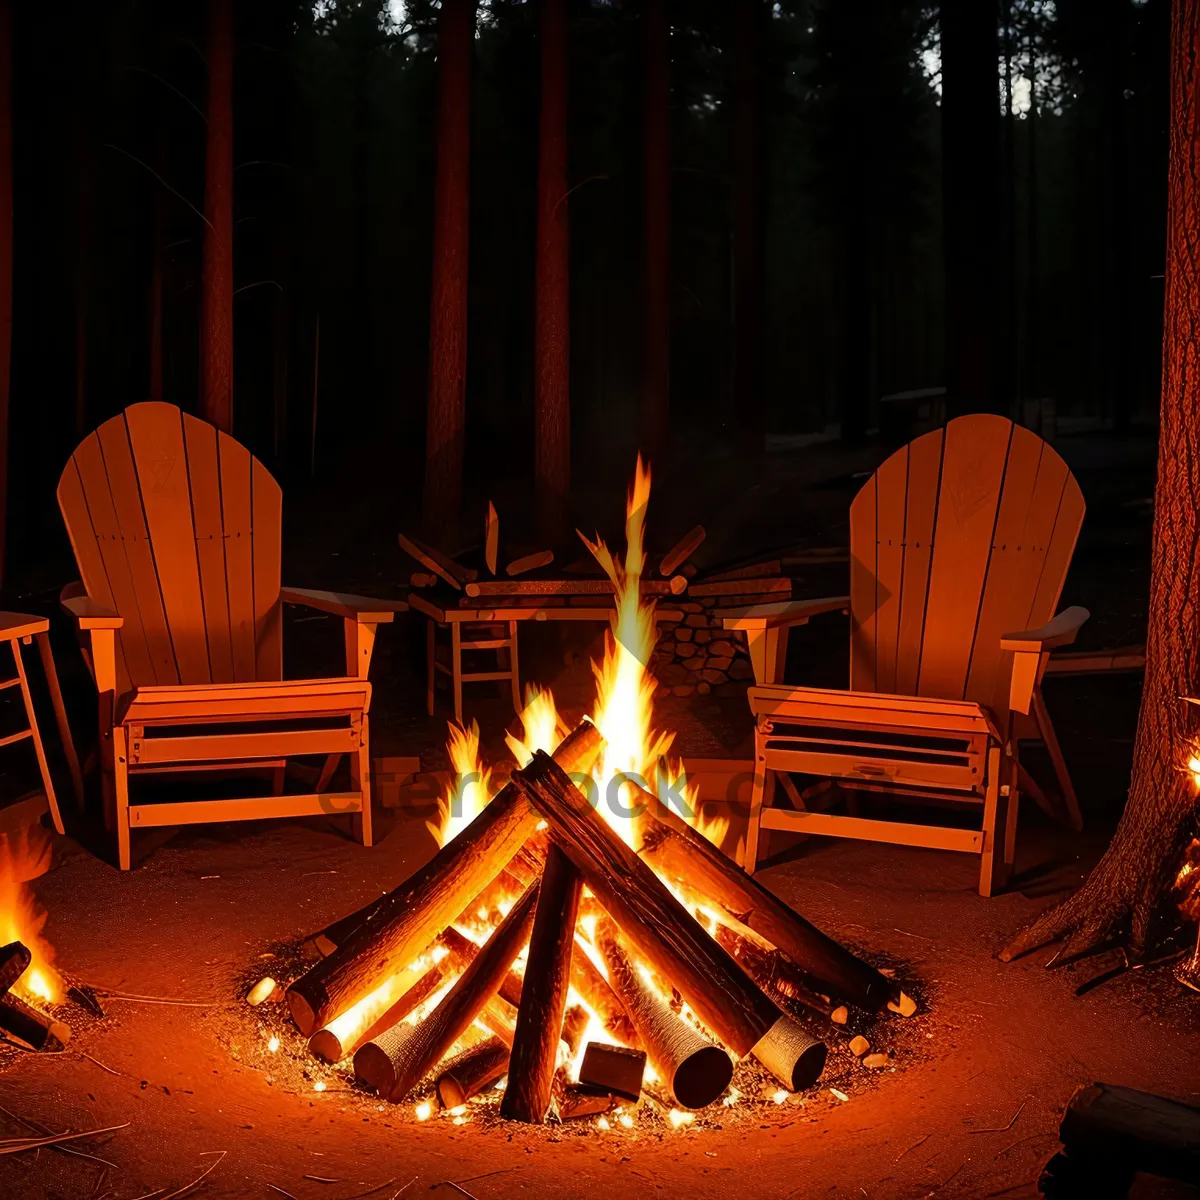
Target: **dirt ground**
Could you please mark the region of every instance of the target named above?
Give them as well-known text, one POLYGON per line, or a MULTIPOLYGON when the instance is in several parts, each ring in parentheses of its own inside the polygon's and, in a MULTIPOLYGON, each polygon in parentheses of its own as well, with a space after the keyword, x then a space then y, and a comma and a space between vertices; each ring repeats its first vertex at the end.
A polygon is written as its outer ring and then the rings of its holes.
MULTIPOLYGON (((630 1129, 597 1130, 591 1121, 546 1130, 507 1126, 475 1108, 462 1126, 443 1115, 419 1124, 410 1105, 386 1106, 302 1057, 278 1010, 251 1010, 241 1000, 248 980, 289 970, 298 940, 403 879, 432 852, 433 842, 414 816, 380 812, 377 847, 364 851, 330 820, 188 829, 166 840, 136 839, 134 871, 118 874, 89 827, 58 843, 54 868, 34 883, 60 967, 74 979, 142 996, 190 1000, 193 1007, 110 999, 103 1020, 71 1010, 74 1037, 60 1055, 36 1055, 0 1048, 0 1138, 22 1133, 22 1119, 58 1131, 122 1126, 101 1140, 74 1144, 93 1159, 46 1149, 0 1157, 0 1197, 167 1199, 212 1166, 195 1196, 348 1200, 355 1196, 581 1197, 594 1195, 723 1198, 745 1191, 765 1200, 814 1196, 891 1198, 1033 1196, 1039 1169, 1055 1150, 1058 1117, 1076 1086, 1101 1079, 1200 1103, 1200 997, 1175 983, 1166 964, 1124 973, 1077 996, 1075 989, 1113 963, 1107 958, 1048 972, 1045 952, 1004 966, 994 956, 1009 935, 1080 878, 1104 847, 1123 802, 1138 698, 1137 677, 1054 681, 1046 691, 1088 820, 1084 836, 1066 833, 1023 807, 1017 878, 1007 893, 988 902, 977 897, 975 860, 939 852, 826 840, 779 845, 762 879, 809 919, 900 977, 923 1005, 918 1017, 878 1019, 868 1030, 874 1049, 894 1052, 893 1067, 871 1073, 837 1054, 819 1085, 799 1100, 779 1105, 749 1091, 744 1102, 677 1131, 647 1108, 630 1129), (266 1046, 273 1031, 283 1043, 275 1055, 266 1046)), ((1084 644, 1110 646, 1141 639, 1153 450, 1142 443, 1079 439, 1062 447, 1089 496, 1089 520, 1064 601, 1093 609, 1084 644)), ((734 512, 724 497, 710 496, 715 540, 752 550, 744 530, 757 514, 789 511, 792 530, 812 529, 811 544, 840 544, 857 460, 825 465, 778 460, 757 476, 758 498, 734 512)), ((414 620, 380 637, 372 731, 376 754, 419 754, 430 768, 444 767, 444 715, 424 716, 417 668, 420 631, 414 620)), ((288 548, 289 582, 376 591, 400 574, 393 533, 331 527, 288 548)), ((702 700, 660 708, 685 753, 726 755, 746 750, 750 723, 742 705, 702 700)), ((523 651, 528 674, 554 684, 568 707, 587 702, 586 632, 570 644, 548 629, 523 651)), ((841 638, 809 629, 792 649, 793 677, 836 679, 845 666, 841 638)), ((341 645, 336 623, 291 614, 286 631, 290 674, 320 665, 302 647, 325 642, 334 662, 341 645)), ((486 696, 474 705, 493 756, 510 711, 486 696)), ((664 543, 689 510, 683 483, 664 500, 664 543)), ((760 545, 779 544, 785 525, 753 522, 760 545)), ((1187 1195, 1143 1180, 1139 1195, 1187 1195)), ((839 582, 813 577, 811 595, 839 582)))

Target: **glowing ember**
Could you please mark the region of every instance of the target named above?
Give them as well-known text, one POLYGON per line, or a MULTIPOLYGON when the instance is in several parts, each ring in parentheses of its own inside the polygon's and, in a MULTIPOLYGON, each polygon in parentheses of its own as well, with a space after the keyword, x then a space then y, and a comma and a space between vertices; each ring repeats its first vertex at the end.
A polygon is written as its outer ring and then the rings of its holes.
POLYGON ((773 1102, 777 1105, 781 1105, 787 1101, 789 1097, 789 1093, 785 1090, 780 1089, 774 1092, 772 1096, 773 1102))
POLYGON ((317 1081, 314 1085, 314 1091, 318 1092, 322 1092, 326 1090, 326 1083, 323 1081, 317 1081))
POLYGON ((1190 773, 1194 784, 1200 788, 1200 756, 1192 755, 1189 759, 1187 765, 1187 769, 1190 773))
POLYGON ((629 1113, 622 1113, 619 1117, 619 1123, 625 1128, 632 1128, 634 1124, 634 1119, 629 1113))
POLYGON ((483 765, 479 751, 479 729, 476 721, 466 730, 452 721, 449 725, 448 750, 452 767, 452 775, 447 791, 441 802, 442 810, 440 824, 426 823, 441 847, 448 842, 469 825, 490 801, 490 773, 483 765))
POLYGON ((596 1126, 600 1131, 606 1131, 611 1129, 611 1125, 605 1116, 601 1116, 597 1119, 596 1126))
POLYGON ((695 1120, 695 1114, 691 1112, 686 1112, 672 1108, 667 1117, 674 1128, 679 1128, 688 1125, 693 1124, 695 1120))
POLYGON ((61 979, 53 967, 54 951, 41 935, 47 916, 25 884, 27 880, 38 877, 48 867, 51 850, 49 838, 32 830, 28 836, 0 836, 0 946, 19 940, 31 953, 32 963, 12 987, 14 993, 31 1002, 53 1003, 62 1000, 64 990, 61 979))
POLYGON ((428 1102, 422 1102, 415 1107, 414 1112, 418 1121, 425 1121, 429 1119, 433 1111, 432 1105, 428 1102))
POLYGON ((276 1036, 272 1036, 268 1042, 268 1051, 274 1053, 278 1051, 280 1044, 279 1038, 276 1036))

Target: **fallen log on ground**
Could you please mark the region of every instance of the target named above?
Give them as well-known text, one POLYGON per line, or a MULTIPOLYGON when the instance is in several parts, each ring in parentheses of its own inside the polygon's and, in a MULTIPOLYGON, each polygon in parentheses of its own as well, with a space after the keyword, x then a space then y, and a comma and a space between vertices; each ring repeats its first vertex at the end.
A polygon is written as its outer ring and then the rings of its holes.
POLYGON ((579 872, 558 847, 550 847, 542 876, 525 969, 525 979, 510 1060, 508 1084, 499 1108, 503 1117, 528 1123, 542 1123, 549 1109, 570 979, 576 918, 582 884, 579 872))
POLYGON ((434 1067, 478 1015, 497 990, 528 937, 538 890, 535 884, 528 889, 433 1011, 415 1025, 400 1025, 361 1046, 354 1056, 354 1073, 384 1098, 398 1103, 434 1067))
MULTIPOLYGON (((511 783, 502 789, 462 833, 446 844, 430 862, 375 905, 370 915, 329 955, 315 964, 289 987, 287 995, 291 1016, 303 1034, 309 1035, 412 961, 499 873, 534 830, 538 820, 516 786, 511 783)), ((588 770, 599 752, 603 740, 594 726, 585 721, 555 750, 564 768, 570 771, 588 770)))
POLYGON ((447 1109, 459 1106, 500 1079, 506 1072, 509 1059, 509 1048, 502 1039, 493 1035, 460 1053, 443 1068, 436 1081, 436 1089, 440 1103, 447 1109))
POLYGON ((626 1009, 650 1061, 666 1089, 680 1106, 691 1109, 701 1108, 714 1101, 722 1094, 732 1078, 733 1063, 726 1052, 705 1038, 670 1007, 643 978, 620 944, 616 927, 609 917, 598 923, 596 942, 608 969, 610 982, 626 1009))
POLYGON ((70 1041, 71 1031, 69 1026, 31 1006, 12 993, 0 997, 0 1029, 36 1050, 57 1050, 70 1041))

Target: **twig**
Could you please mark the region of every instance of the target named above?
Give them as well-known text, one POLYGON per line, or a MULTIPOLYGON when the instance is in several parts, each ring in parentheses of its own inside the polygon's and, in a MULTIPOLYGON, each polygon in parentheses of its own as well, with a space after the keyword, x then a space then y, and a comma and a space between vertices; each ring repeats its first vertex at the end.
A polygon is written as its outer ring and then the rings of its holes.
POLYGON ((268 1183, 268 1187, 286 1197, 290 1200, 298 1200, 293 1194, 278 1186, 270 1183, 268 1183))
POLYGON ((398 1197, 416 1182, 418 1177, 415 1177, 406 1184, 395 1193, 393 1195, 389 1200, 397 1200, 398 1197))
POLYGON ((54 1145, 60 1142, 93 1136, 122 1129, 128 1127, 129 1121, 120 1125, 84 1131, 76 1133, 68 1133, 38 1138, 15 1138, 0 1140, 0 1155, 21 1152, 28 1149, 54 1145))
MULTIPOLYGON (((0 1105, 0 1112, 7 1116, 12 1120, 26 1127, 43 1136, 53 1136, 53 1131, 40 1123, 21 1117, 0 1105)), ((63 1145, 51 1147, 64 1154, 88 1159, 116 1169, 116 1164, 94 1155, 63 1145)))
POLYGON ((221 1162, 228 1152, 222 1150, 215 1152, 201 1152, 201 1154, 213 1154, 217 1155, 213 1163, 208 1166, 195 1180, 174 1191, 161 1196, 161 1200, 172 1200, 193 1189, 221 1162))
POLYGON ((996 1127, 973 1129, 966 1131, 971 1134, 993 1132, 1006 1132, 1010 1130, 1018 1119, 1027 1103, 1027 1099, 1022 1101, 1016 1112, 1007 1124, 1002 1127, 996 1127))
POLYGON ((338 1183, 342 1181, 336 1178, 324 1177, 308 1174, 306 1174, 301 1177, 308 1180, 329 1184, 330 1183, 338 1183))
POLYGON ((433 1185, 430 1190, 435 1190, 441 1187, 446 1186, 450 1187, 470 1200, 479 1200, 471 1193, 470 1193, 453 1181, 446 1180, 433 1185))
POLYGON ((931 1131, 898 1155, 895 1161, 898 1161, 910 1152, 924 1144, 932 1135, 931 1131))
POLYGON ((394 1177, 362 1192, 352 1194, 351 1196, 343 1198, 343 1200, 360 1200, 364 1197, 370 1196, 395 1182, 395 1177, 394 1177))
POLYGON ((218 1001, 198 1002, 180 999, 150 996, 112 991, 92 985, 95 992, 110 999, 153 1004, 172 1005, 195 1007, 214 1007, 218 1001))
POLYGON ((503 1173, 509 1173, 517 1168, 502 1168, 460 1180, 460 1184, 476 1181, 503 1173))
POLYGON ((124 1073, 109 1067, 85 1052, 79 1051, 80 1055, 93 1063, 109 1074, 116 1076, 122 1076, 124 1073))

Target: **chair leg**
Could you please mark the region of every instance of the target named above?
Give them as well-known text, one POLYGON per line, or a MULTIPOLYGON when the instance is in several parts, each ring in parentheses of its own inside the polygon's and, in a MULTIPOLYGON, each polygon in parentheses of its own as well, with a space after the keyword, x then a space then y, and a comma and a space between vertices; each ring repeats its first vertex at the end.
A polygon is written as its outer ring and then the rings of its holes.
POLYGON ((435 646, 436 624, 433 618, 428 618, 426 630, 426 656, 427 674, 426 697, 427 714, 433 716, 435 703, 435 646))
POLYGON ((61 835, 65 830, 46 758, 29 687, 19 643, 16 639, 9 642, 13 654, 32 739, 49 807, 56 831, 61 835))
POLYGON ((1019 802, 1021 793, 1018 751, 1014 743, 1013 753, 1006 763, 1009 791, 1006 808, 1004 852, 1005 884, 1011 875, 1015 865, 1015 853, 1018 823, 1019 802))
POLYGON ((1039 685, 1034 688, 1032 700, 1033 715, 1041 737, 1051 758, 1063 798, 1069 814, 1072 826, 1076 832, 1080 832, 1083 826, 1082 817, 1077 798, 1054 727, 1039 685))
POLYGON ((112 732, 113 742, 113 772, 114 806, 113 818, 118 850, 118 863, 120 871, 129 871, 131 863, 127 749, 126 730, 121 726, 115 726, 112 732))
POLYGON ((279 766, 273 769, 272 786, 272 793, 275 797, 283 795, 285 783, 286 766, 279 766))
POLYGON ((456 721, 461 727, 463 723, 463 700, 461 632, 461 622, 455 621, 451 623, 451 658, 454 712, 456 721))
POLYGON ((775 782, 773 773, 765 766, 765 755, 756 754, 756 760, 744 857, 744 869, 747 874, 754 875, 760 856, 760 842, 765 855, 765 835, 761 827, 761 814, 764 806, 773 796, 775 782))
POLYGON ((522 708, 519 678, 518 649, 518 621, 508 621, 508 628, 510 647, 509 653, 510 657, 509 665, 511 672, 511 686, 514 708, 514 712, 520 713, 522 708))
POLYGON ((371 847, 373 843, 373 833, 368 718, 365 713, 362 718, 360 747, 357 752, 350 757, 351 788, 360 792, 361 810, 353 815, 353 827, 355 835, 360 838, 364 847, 371 847))
POLYGON ((1000 746, 993 745, 988 748, 986 784, 983 819, 983 847, 981 855, 979 895, 990 898, 1001 885, 1003 862, 1002 842, 998 847, 997 835, 1002 833, 999 826, 1000 790, 1000 746))
POLYGON ((82 774, 71 732, 47 632, 34 635, 41 659, 70 776, 76 799, 78 810, 83 811, 85 801, 82 774))

